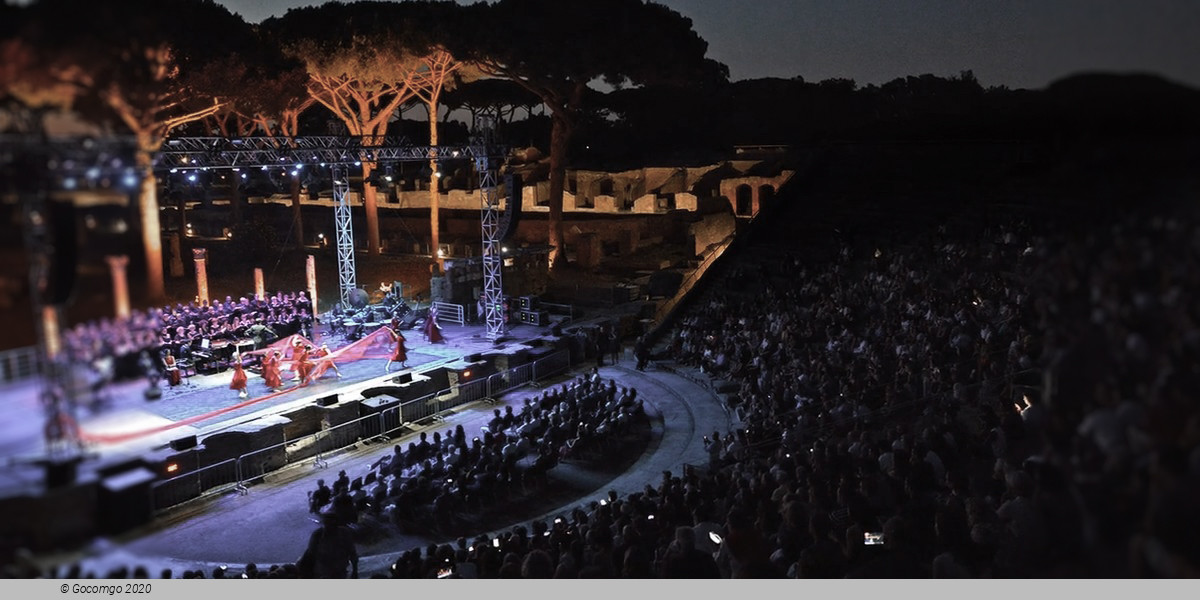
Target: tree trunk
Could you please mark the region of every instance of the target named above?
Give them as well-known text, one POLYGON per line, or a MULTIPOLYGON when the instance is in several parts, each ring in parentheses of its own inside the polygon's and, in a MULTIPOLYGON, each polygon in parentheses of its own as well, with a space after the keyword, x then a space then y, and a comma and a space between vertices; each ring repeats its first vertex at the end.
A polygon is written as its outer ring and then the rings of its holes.
POLYGON ((159 304, 166 298, 162 254, 162 237, 157 196, 157 185, 153 167, 153 158, 157 149, 147 140, 139 138, 139 149, 137 153, 137 164, 143 176, 139 198, 140 219, 142 224, 142 234, 146 263, 146 287, 147 299, 153 304, 159 304))
POLYGON ((294 243, 297 248, 302 248, 304 245, 304 234, 301 205, 301 188, 299 176, 298 174, 291 177, 291 186, 290 190, 293 220, 293 231, 294 243))
POLYGON ((548 202, 549 206, 548 233, 549 244, 553 247, 549 255, 549 264, 551 271, 559 271, 566 263, 566 254, 563 223, 563 203, 565 176, 565 167, 572 126, 566 119, 556 114, 552 120, 551 144, 550 149, 549 196, 548 202))
MULTIPOLYGON (((431 249, 436 265, 435 275, 442 273, 444 266, 444 260, 438 251, 440 242, 439 230, 440 226, 439 219, 440 200, 439 179, 437 175, 438 166, 436 160, 430 160, 430 215, 431 249)), ((435 95, 433 100, 428 103, 430 145, 436 147, 438 143, 437 100, 435 95)))
POLYGON ((364 161, 362 165, 363 191, 363 197, 366 221, 368 244, 368 254, 375 255, 380 255, 380 235, 376 191, 374 187, 368 183, 373 165, 364 161))

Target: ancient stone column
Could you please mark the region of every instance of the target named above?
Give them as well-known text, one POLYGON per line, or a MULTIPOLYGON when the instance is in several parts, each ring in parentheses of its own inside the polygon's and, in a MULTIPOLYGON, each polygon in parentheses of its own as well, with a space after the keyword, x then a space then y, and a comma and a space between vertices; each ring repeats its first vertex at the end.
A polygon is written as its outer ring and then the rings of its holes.
POLYGON ((307 285, 313 317, 315 322, 318 313, 317 290, 317 284, 315 262, 315 256, 308 255, 306 261, 307 285))
POLYGON ((263 300, 265 296, 265 292, 263 272, 262 268, 254 268, 255 291, 256 299, 259 300, 263 300))
POLYGON ((209 296, 206 267, 207 255, 207 250, 203 248, 195 248, 192 250, 194 259, 197 285, 197 294, 199 303, 203 304, 209 300, 209 296))
POLYGON ((182 277, 184 273, 184 269, 182 259, 181 242, 179 233, 174 233, 169 237, 170 251, 170 255, 169 272, 171 277, 182 277))
POLYGON ((57 358, 61 351, 61 334, 59 324, 59 312, 57 307, 52 305, 47 305, 42 308, 42 328, 45 346, 45 354, 47 359, 53 360, 57 358))
POLYGON ((112 280, 115 317, 119 319, 128 319, 130 315, 130 305, 126 272, 126 268, 129 260, 127 255, 106 256, 112 280))

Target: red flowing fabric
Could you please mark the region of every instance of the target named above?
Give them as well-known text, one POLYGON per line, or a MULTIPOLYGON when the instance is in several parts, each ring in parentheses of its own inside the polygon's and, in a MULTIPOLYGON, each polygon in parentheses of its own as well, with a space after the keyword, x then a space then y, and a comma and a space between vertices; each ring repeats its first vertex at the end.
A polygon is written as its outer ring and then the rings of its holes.
POLYGON ((357 341, 332 352, 328 355, 318 359, 309 378, 316 381, 334 363, 343 364, 365 359, 386 359, 392 356, 394 345, 391 328, 385 326, 377 330, 357 341))
MULTIPOLYGON (((358 341, 341 348, 322 358, 314 365, 309 381, 319 378, 332 362, 345 363, 365 359, 386 359, 391 357, 394 349, 392 330, 385 326, 358 341)), ((109 444, 125 442, 149 435, 200 422, 268 400, 279 397, 306 386, 306 381, 294 386, 203 414, 148 429, 132 432, 108 434, 91 434, 85 431, 79 431, 79 437, 83 442, 109 444)), ((249 356, 264 356, 277 350, 281 353, 280 368, 295 369, 295 351, 308 345, 315 349, 319 347, 303 336, 295 335, 279 340, 263 349, 243 353, 249 356)))

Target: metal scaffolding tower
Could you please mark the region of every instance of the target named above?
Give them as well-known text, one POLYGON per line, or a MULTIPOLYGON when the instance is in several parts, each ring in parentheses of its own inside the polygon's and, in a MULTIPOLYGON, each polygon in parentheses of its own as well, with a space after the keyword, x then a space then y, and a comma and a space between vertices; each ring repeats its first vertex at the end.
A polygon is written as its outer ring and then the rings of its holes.
POLYGON ((480 120, 474 146, 475 165, 479 180, 481 203, 482 269, 483 273, 486 333, 488 339, 494 341, 501 337, 505 330, 505 317, 502 276, 503 262, 500 239, 498 173, 502 160, 501 151, 493 144, 490 120, 480 120))
POLYGON ((349 183, 349 169, 344 163, 332 166, 332 176, 335 210, 335 224, 339 279, 340 301, 343 307, 351 306, 351 294, 357 287, 353 229, 350 206, 348 201, 349 183))

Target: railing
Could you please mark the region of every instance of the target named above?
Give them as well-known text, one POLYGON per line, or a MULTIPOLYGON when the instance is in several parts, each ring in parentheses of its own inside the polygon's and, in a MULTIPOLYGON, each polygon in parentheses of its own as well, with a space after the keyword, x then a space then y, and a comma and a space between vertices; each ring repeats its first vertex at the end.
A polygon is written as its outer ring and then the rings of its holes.
POLYGON ((474 402, 488 400, 495 396, 529 384, 536 385, 540 380, 570 369, 570 351, 561 350, 539 359, 483 378, 459 382, 446 389, 416 399, 408 400, 380 412, 334 426, 324 422, 320 431, 257 450, 154 483, 151 489, 155 511, 161 511, 207 494, 235 490, 248 494, 249 486, 273 471, 311 459, 318 466, 325 466, 325 457, 336 451, 366 440, 387 436, 408 424, 429 420, 438 421, 444 412, 474 402))
POLYGON ((462 305, 436 301, 431 304, 437 309, 438 319, 456 323, 460 325, 465 325, 465 307, 462 305))
POLYGON ((0 384, 6 384, 30 378, 41 372, 41 362, 37 346, 32 346, 0 351, 0 384))
POLYGON ((568 318, 567 322, 573 322, 576 317, 576 312, 574 306, 570 304, 564 304, 545 302, 538 302, 539 307, 544 308, 553 314, 560 315, 564 315, 568 318))
POLYGON ((704 260, 682 281, 676 294, 657 308, 655 316, 655 327, 661 326, 672 312, 702 278, 710 267, 719 259, 734 240, 735 236, 731 235, 715 245, 704 260))

